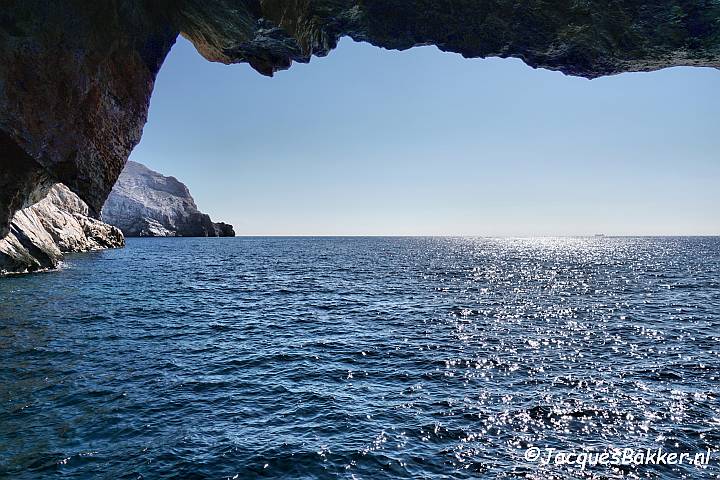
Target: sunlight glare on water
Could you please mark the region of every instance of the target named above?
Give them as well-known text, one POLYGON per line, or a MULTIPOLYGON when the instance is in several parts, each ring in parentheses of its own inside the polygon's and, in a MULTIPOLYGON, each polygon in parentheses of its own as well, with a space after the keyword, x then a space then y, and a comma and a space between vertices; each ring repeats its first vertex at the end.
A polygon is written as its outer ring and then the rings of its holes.
POLYGON ((720 238, 594 238, 307 238, 129 239, 127 249, 72 256, 60 272, 1 279, 0 287, 0 474, 29 478, 61 476, 124 478, 373 478, 699 478, 719 475, 720 390, 720 238), (522 458, 527 446, 592 450, 661 447, 674 451, 714 451, 714 460, 707 466, 598 466, 581 471, 567 466, 532 464, 522 458))

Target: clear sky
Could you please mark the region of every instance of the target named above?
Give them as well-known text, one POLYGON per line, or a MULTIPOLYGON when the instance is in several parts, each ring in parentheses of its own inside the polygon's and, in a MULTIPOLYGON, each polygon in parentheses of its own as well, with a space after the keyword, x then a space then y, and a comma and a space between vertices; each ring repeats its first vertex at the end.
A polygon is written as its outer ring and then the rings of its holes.
POLYGON ((201 210, 210 213, 214 220, 231 222, 239 235, 491 235, 676 234, 720 234, 720 70, 676 68, 651 73, 619 75, 590 81, 528 67, 518 60, 467 59, 426 46, 397 53, 344 39, 327 58, 314 58, 309 65, 298 64, 272 78, 262 77, 245 64, 228 66, 206 62, 185 39, 179 39, 159 74, 143 139, 130 158, 187 183, 201 210))

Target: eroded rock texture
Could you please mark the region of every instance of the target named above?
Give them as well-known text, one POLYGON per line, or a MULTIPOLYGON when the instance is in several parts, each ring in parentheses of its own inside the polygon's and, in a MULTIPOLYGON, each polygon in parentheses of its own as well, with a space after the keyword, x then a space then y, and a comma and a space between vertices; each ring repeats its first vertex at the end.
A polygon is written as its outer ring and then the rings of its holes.
POLYGON ((56 2, 40 0, 2 0, 0 11, 0 238, 8 232, 9 221, 15 211, 40 199, 54 182, 64 182, 86 202, 96 216, 141 134, 156 73, 179 32, 191 40, 207 59, 226 63, 247 62, 264 75, 290 66, 293 61, 308 62, 312 55, 326 55, 344 34, 381 47, 399 49, 428 44, 469 57, 497 56, 522 58, 530 66, 554 69, 570 74, 591 77, 629 71, 646 71, 676 65, 720 67, 720 3, 716 0, 180 0, 71 0, 56 2))
POLYGON ((62 182, 88 203, 92 214, 97 215, 132 149, 140 137, 155 76, 176 36, 176 31, 152 9, 157 2, 127 1, 87 1, 1 0, 0 5, 0 237, 7 233, 10 219, 15 211, 40 199, 52 184, 62 182))
POLYGON ((466 57, 517 57, 534 67, 543 67, 589 78, 628 71, 647 71, 674 65, 720 66, 720 3, 712 0, 684 1, 582 0, 327 0, 238 2, 230 0, 187 0, 171 11, 174 23, 207 59, 227 63, 246 61, 265 75, 289 66, 292 61, 307 62, 312 55, 325 55, 336 45, 338 38, 344 35, 385 48, 404 49, 419 45, 436 45, 442 50, 460 53, 466 57))
POLYGON ((199 211, 186 185, 175 178, 162 175, 136 162, 129 161, 117 181, 102 210, 102 220, 120 228, 125 236, 132 237, 158 236, 211 237, 235 235, 232 226, 224 223, 214 223, 208 215, 199 211))
POLYGON ((10 233, 0 240, 0 274, 29 272, 55 268, 63 258, 63 253, 80 252, 120 247, 124 245, 124 238, 120 230, 88 216, 89 208, 81 199, 62 184, 57 184, 51 188, 45 198, 31 206, 16 212, 10 226, 10 233))

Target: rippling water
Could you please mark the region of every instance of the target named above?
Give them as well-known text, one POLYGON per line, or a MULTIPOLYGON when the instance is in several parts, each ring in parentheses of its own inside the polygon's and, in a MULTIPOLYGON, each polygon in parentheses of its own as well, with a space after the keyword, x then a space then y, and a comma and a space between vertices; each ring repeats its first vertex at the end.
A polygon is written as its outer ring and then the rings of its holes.
POLYGON ((126 249, 71 256, 59 272, 0 279, 0 477, 37 478, 309 478, 717 478, 720 472, 720 238, 582 238, 540 239, 396 238, 233 238, 229 239, 130 239, 126 249), (708 466, 597 466, 539 465, 523 459, 528 446, 565 450, 660 447, 670 451, 715 452, 708 466))

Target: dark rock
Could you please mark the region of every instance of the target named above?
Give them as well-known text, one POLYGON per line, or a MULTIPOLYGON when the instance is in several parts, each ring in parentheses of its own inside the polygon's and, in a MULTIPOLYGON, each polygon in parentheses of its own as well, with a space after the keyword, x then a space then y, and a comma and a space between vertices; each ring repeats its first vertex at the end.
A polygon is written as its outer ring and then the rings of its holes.
POLYGON ((308 62, 313 55, 326 55, 344 35, 385 48, 400 49, 432 44, 467 57, 516 57, 531 65, 589 78, 629 71, 647 71, 678 65, 720 67, 720 2, 709 0, 481 0, 176 0, 53 1, 39 0, 3 0, 0 15, 0 238, 8 232, 12 213, 39 200, 53 183, 63 182, 89 205, 90 214, 96 217, 135 144, 139 141, 155 77, 178 32, 189 38, 207 59, 226 63, 247 62, 266 76, 295 62, 308 62))
POLYGON ((64 183, 87 203, 93 216, 97 217, 105 199, 141 134, 156 73, 177 36, 177 31, 157 9, 161 2, 131 1, 87 1, 3 0, 0 14, 0 238, 6 233, 13 213, 41 198, 53 183, 64 183))
POLYGON ((124 246, 124 238, 120 230, 88 216, 89 211, 88 206, 66 187, 60 183, 51 188, 45 198, 31 206, 16 212, 10 225, 10 233, 0 240, 0 274, 31 272, 55 268, 63 258, 63 253, 79 252, 119 247, 124 246))
POLYGON ((233 226, 229 224, 222 222, 214 222, 214 228, 217 236, 222 237, 233 237, 236 235, 233 226))
POLYGON ((232 226, 224 223, 213 223, 208 215, 199 211, 187 187, 175 178, 162 175, 136 162, 129 161, 110 194, 102 211, 102 220, 118 227, 127 237, 149 236, 182 236, 186 237, 235 236, 232 226))
POLYGON ((459 53, 466 57, 515 57, 534 67, 541 67, 590 78, 628 71, 648 71, 675 65, 687 65, 720 67, 720 3, 703 0, 690 1, 664 0, 649 2, 634 0, 609 1, 541 0, 340 0, 239 2, 227 0, 181 1, 169 12, 176 26, 208 60, 226 63, 248 62, 261 73, 270 75, 275 71, 289 67, 292 62, 308 62, 312 55, 326 55, 343 35, 384 48, 403 50, 419 45, 435 45, 442 50, 459 53))

